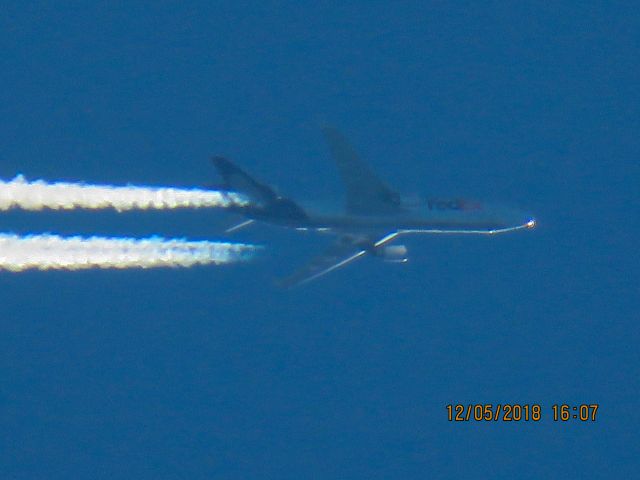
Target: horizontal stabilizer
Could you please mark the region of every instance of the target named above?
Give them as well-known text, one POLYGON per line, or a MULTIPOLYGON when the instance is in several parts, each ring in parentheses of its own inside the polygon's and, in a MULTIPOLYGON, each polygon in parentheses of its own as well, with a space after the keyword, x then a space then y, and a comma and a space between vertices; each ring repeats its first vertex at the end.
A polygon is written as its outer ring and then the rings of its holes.
POLYGON ((240 230, 245 228, 249 226, 255 222, 255 220, 251 219, 249 219, 226 229, 224 233, 232 233, 240 230))

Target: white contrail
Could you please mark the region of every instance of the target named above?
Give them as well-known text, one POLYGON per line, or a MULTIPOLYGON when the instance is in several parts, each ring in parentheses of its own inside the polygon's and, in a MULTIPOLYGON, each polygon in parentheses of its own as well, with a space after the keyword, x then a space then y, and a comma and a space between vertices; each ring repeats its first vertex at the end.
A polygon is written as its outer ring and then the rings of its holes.
POLYGON ((258 247, 252 245, 202 241, 191 241, 154 237, 142 239, 97 237, 62 237, 57 235, 45 234, 22 236, 0 233, 0 269, 18 272, 27 269, 60 269, 73 270, 95 268, 118 268, 187 267, 199 264, 219 264, 247 260, 258 247))
POLYGON ((10 181, 0 180, 0 210, 7 210, 11 208, 19 208, 27 210, 84 208, 89 209, 113 208, 119 211, 135 209, 159 209, 242 206, 247 205, 247 200, 239 194, 214 190, 173 188, 169 187, 117 186, 64 182, 48 183, 42 180, 27 181, 21 174, 10 181))

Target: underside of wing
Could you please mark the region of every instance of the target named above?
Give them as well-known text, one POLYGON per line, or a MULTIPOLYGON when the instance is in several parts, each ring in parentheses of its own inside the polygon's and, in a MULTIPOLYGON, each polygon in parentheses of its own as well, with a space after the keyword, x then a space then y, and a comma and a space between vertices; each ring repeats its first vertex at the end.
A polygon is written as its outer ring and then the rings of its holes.
POLYGON ((401 210, 401 203, 399 195, 382 182, 377 176, 359 157, 356 151, 339 131, 332 127, 324 126, 322 130, 345 186, 346 192, 347 212, 362 215, 390 214, 401 210))
POLYGON ((292 274, 280 280, 278 284, 286 289, 307 283, 350 263, 366 254, 367 250, 341 238, 340 237, 339 241, 331 245, 325 252, 314 258, 308 263, 292 274))
POLYGON ((280 280, 278 284, 285 288, 289 288, 304 284, 312 281, 335 270, 353 262, 369 253, 375 253, 379 247, 383 246, 395 238, 398 234, 394 232, 382 237, 376 241, 374 239, 348 235, 340 237, 324 252, 320 255, 314 258, 308 263, 298 270, 289 276, 280 280))

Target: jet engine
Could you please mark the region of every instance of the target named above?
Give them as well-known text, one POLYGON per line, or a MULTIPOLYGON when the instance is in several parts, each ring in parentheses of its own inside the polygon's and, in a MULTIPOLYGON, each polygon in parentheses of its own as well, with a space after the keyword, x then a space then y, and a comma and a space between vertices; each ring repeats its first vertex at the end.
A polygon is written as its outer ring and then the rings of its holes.
POLYGON ((394 263, 404 263, 408 261, 407 255, 408 251, 405 245, 391 245, 381 247, 378 254, 385 262, 394 263))

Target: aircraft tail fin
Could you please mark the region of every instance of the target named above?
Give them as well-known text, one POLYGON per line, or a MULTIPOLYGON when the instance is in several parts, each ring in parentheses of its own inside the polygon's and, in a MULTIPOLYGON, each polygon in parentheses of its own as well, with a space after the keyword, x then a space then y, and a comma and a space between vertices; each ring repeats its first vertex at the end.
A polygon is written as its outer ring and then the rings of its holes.
POLYGON ((230 161, 222 157, 213 157, 212 162, 222 178, 224 182, 222 186, 224 189, 244 194, 253 201, 260 204, 267 204, 274 201, 277 197, 276 193, 269 187, 260 183, 230 161))
POLYGON ((222 178, 224 183, 222 187, 226 190, 238 192, 248 197, 252 204, 246 209, 251 211, 256 219, 263 217, 272 219, 281 218, 284 220, 295 220, 306 219, 307 216, 303 209, 290 199, 280 196, 269 186, 259 182, 230 161, 222 157, 213 157, 212 162, 222 178))

